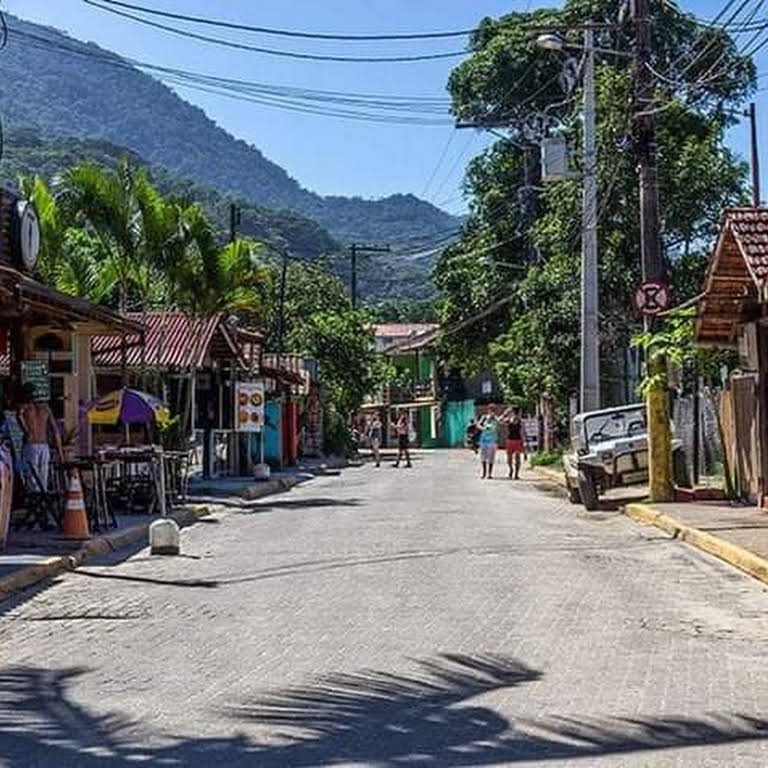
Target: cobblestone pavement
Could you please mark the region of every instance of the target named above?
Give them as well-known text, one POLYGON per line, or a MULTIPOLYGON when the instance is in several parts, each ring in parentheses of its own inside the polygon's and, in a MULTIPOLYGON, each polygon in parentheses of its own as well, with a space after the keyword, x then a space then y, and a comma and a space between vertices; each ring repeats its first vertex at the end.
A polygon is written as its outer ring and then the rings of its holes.
POLYGON ((157 560, 142 550, 126 560, 88 566, 47 587, 0 605, 0 766, 111 766, 136 764, 194 766, 468 766, 503 765, 600 766, 768 766, 768 597, 763 586, 689 548, 613 513, 587 515, 527 480, 481 482, 468 453, 440 452, 423 456, 412 470, 365 467, 326 477, 183 532, 183 558, 157 560))

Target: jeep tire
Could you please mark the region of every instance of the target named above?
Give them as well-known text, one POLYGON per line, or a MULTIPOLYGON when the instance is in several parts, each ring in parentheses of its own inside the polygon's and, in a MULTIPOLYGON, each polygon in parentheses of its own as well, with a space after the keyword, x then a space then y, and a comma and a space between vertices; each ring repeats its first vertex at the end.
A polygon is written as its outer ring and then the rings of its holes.
POLYGON ((596 511, 599 507, 599 499, 596 484, 593 476, 588 472, 584 470, 579 470, 578 477, 579 493, 583 504, 586 510, 591 511, 596 511))
POLYGON ((575 504, 581 504, 581 495, 577 487, 573 487, 569 481, 567 474, 565 477, 565 483, 570 503, 575 504))

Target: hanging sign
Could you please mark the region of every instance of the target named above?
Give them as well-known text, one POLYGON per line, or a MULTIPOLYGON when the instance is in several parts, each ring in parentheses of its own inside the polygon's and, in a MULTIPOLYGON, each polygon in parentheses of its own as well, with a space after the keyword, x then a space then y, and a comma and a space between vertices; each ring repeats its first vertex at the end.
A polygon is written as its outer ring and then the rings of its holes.
POLYGON ((261 432, 264 424, 265 412, 265 386, 263 380, 251 382, 237 382, 235 389, 235 420, 237 430, 243 432, 261 432))
POLYGON ((655 316, 665 311, 670 307, 671 301, 671 293, 668 285, 661 283, 648 282, 639 286, 634 295, 634 303, 636 308, 639 313, 645 316, 655 316))

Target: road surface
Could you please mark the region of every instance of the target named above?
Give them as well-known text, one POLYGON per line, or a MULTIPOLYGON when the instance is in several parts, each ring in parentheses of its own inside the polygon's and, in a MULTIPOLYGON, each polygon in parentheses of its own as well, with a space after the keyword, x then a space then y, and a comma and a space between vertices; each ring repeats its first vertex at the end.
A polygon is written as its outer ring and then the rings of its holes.
POLYGON ((504 765, 591 766, 768 766, 768 597, 762 585, 683 545, 611 512, 587 515, 529 479, 481 481, 469 453, 445 451, 420 456, 412 470, 367 466, 324 478, 183 531, 183 558, 151 559, 146 551, 66 575, 54 584, 0 605, 0 765, 13 767, 158 765, 181 766, 471 766, 504 765))

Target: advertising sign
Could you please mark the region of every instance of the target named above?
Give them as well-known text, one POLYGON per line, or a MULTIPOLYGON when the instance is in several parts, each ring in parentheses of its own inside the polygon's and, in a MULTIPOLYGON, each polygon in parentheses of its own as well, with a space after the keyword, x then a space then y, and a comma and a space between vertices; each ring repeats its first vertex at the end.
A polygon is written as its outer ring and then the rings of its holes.
POLYGON ((237 430, 243 432, 261 432, 264 424, 265 408, 265 388, 263 380, 252 382, 237 382, 235 390, 235 420, 237 430))

